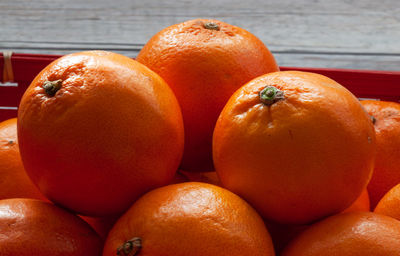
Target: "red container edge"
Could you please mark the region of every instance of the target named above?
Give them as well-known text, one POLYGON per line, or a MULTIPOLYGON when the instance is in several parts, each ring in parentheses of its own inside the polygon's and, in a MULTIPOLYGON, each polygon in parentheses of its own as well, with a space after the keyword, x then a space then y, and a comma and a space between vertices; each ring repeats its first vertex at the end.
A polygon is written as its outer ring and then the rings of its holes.
MULTIPOLYGON (((316 68, 296 67, 280 67, 281 71, 294 70, 318 73, 329 77, 344 86, 359 98, 368 98, 400 102, 400 72, 396 71, 357 70, 343 69, 316 68)), ((0 84, 0 121, 2 121, 17 116, 17 108, 20 100, 24 92, 36 75, 44 68, 54 60, 62 56, 60 55, 52 55, 32 54, 14 53, 11 58, 14 76, 14 81, 19 86, 4 86, 4 84, 0 84)), ((3 75, 4 61, 3 54, 0 52, 0 82, 3 82, 3 75)))

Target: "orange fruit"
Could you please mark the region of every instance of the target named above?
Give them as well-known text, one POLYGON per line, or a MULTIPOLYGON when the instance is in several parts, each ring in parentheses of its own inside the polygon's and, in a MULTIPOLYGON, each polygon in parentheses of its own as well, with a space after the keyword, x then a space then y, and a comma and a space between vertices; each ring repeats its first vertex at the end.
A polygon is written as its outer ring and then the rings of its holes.
POLYGON ((396 256, 400 255, 400 222, 392 218, 382 215, 369 212, 352 212, 332 216, 313 225, 298 236, 287 246, 281 255, 284 256, 318 256, 322 255, 327 256, 335 256, 339 255, 344 256, 396 256))
POLYGON ((359 197, 346 209, 342 212, 362 211, 370 211, 370 204, 369 195, 367 189, 364 189, 359 197))
POLYGON ((95 216, 116 215, 128 209, 133 202, 144 193, 154 188, 168 184, 172 179, 180 162, 183 150, 183 123, 179 105, 173 93, 163 79, 143 65, 123 55, 102 51, 90 51, 66 55, 54 61, 38 74, 22 97, 18 113, 18 135, 21 156, 27 173, 43 193, 51 200, 83 215, 95 216))
POLYGON ((0 201, 0 254, 3 256, 33 256, 46 256, 50 255, 59 256, 87 256, 91 255, 96 256, 100 255, 102 250, 102 242, 100 238, 90 226, 78 217, 50 203, 34 199, 6 199, 0 201))
POLYGON ((392 217, 398 220, 400 220, 400 184, 398 184, 388 191, 381 199, 376 206, 374 210, 374 212, 392 217))
POLYGON ((279 70, 274 58, 264 43, 251 33, 241 28, 214 19, 195 19, 167 27, 156 34, 147 42, 137 56, 137 60, 144 64, 164 78, 176 95, 182 109, 185 133, 185 145, 181 168, 186 171, 214 171, 212 156, 212 134, 218 115, 229 98, 238 88, 253 78, 266 73, 279 70))
POLYGON ((120 216, 113 216, 99 217, 79 216, 80 217, 91 226, 102 239, 105 240, 109 232, 113 226, 120 216))
MULTIPOLYGON (((267 227, 269 232, 270 232, 271 236, 274 246, 276 252, 281 252, 287 245, 290 241, 296 237, 305 230, 311 226, 309 225, 299 224, 301 225, 285 224, 276 223, 269 221, 265 221, 267 227)), ((352 205, 343 211, 342 213, 346 212, 365 211, 370 211, 369 204, 369 199, 367 189, 364 189, 360 196, 354 201, 352 205)))
POLYGON ((30 179, 26 173, 22 163, 19 151, 17 136, 17 118, 13 118, 0 122, 0 199, 17 198, 17 197, 26 198, 33 198, 46 200, 46 199, 30 179))
POLYGON ((215 168, 223 186, 245 199, 266 219, 280 223, 293 224, 305 224, 342 211, 353 203, 366 187, 372 173, 375 149, 375 135, 372 123, 356 97, 345 88, 328 77, 313 73, 293 71, 271 73, 257 78, 245 85, 232 96, 222 111, 215 128, 213 144, 215 168))
POLYGON ((374 208, 379 201, 389 190, 400 182, 400 104, 395 102, 369 100, 365 100, 360 102, 369 114, 373 117, 376 134, 376 142, 377 148, 374 172, 368 187, 371 202, 371 206, 374 208))
POLYGON ((171 255, 176 256, 189 255, 193 256, 200 255, 204 256, 211 255, 242 255, 261 255, 265 256, 275 255, 269 234, 261 218, 252 207, 239 197, 229 191, 214 185, 197 182, 187 182, 167 186, 150 191, 134 203, 132 207, 118 220, 108 235, 103 252, 103 256, 120 255, 136 255, 151 256, 162 255, 166 256, 171 255))

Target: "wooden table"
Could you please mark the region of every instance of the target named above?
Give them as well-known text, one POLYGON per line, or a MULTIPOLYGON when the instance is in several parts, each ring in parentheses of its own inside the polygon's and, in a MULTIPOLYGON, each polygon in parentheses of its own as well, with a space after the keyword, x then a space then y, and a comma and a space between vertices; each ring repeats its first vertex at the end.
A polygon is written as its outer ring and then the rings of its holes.
POLYGON ((213 0, 191 1, 186 0, 172 1, 150 0, 143 1, 119 0, 110 1, 102 0, 90 0, 86 1, 74 0, 65 1, 57 0, 0 0, 0 51, 9 50, 20 53, 60 54, 93 49, 103 49, 121 53, 134 58, 140 49, 152 35, 167 26, 187 20, 200 17, 207 18, 215 18, 244 28, 256 35, 271 49, 280 66, 342 68, 351 69, 400 70, 400 0, 342 0, 338 1, 310 0, 285 0, 273 1, 251 0, 213 0))

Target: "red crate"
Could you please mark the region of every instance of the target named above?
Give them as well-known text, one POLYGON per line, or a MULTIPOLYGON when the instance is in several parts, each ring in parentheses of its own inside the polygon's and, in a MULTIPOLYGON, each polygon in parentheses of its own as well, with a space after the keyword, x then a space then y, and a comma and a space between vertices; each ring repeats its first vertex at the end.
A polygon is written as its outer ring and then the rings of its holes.
MULTIPOLYGON (((287 67, 281 67, 281 71, 288 70, 296 70, 314 72, 324 75, 333 79, 347 88, 359 98, 369 98, 400 102, 400 72, 360 70, 336 69, 309 68, 287 67)), ((36 75, 51 62, 61 56, 57 55, 21 54, 13 54, 11 60, 14 76, 14 84, 0 83, 0 121, 17 116, 17 109, 21 98, 24 92, 36 75)), ((4 59, 3 54, 0 53, 0 82, 4 82, 3 77, 4 59)))

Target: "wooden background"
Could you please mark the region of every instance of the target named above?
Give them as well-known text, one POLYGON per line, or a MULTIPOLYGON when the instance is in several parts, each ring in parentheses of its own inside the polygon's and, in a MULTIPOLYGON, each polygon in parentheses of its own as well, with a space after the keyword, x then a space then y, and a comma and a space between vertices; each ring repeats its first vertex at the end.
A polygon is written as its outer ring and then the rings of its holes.
POLYGON ((244 28, 256 35, 268 46, 281 66, 342 68, 353 69, 400 70, 400 0, 346 0, 334 1, 312 0, 287 0, 271 1, 241 0, 165 1, 93 0, 85 1, 71 0, 67 1, 55 0, 0 0, 0 51, 11 50, 22 53, 60 54, 93 49, 102 49, 118 52, 133 58, 152 35, 167 26, 194 18, 215 18, 244 28))

